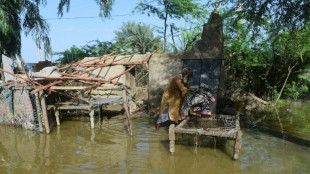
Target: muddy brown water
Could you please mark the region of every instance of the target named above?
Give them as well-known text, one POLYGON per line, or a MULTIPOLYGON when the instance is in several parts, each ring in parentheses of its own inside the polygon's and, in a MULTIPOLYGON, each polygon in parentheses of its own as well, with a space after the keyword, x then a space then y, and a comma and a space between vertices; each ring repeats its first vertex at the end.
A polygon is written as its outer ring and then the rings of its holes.
POLYGON ((159 131, 155 131, 154 124, 145 113, 141 113, 139 117, 132 120, 134 137, 129 137, 123 120, 112 119, 99 126, 98 121, 94 130, 90 130, 90 122, 83 120, 63 121, 59 127, 54 127, 50 135, 40 134, 32 131, 28 131, 17 128, 0 125, 0 173, 18 174, 23 173, 137 173, 160 173, 197 174, 247 173, 251 174, 280 173, 310 173, 310 148, 305 142, 310 141, 310 102, 280 107, 280 122, 275 112, 260 112, 250 116, 242 117, 243 143, 239 160, 232 160, 234 142, 230 140, 223 140, 219 139, 215 141, 211 138, 177 135, 176 152, 173 156, 169 153, 168 132, 168 127, 161 127, 159 131), (299 142, 303 140, 305 145, 299 142))

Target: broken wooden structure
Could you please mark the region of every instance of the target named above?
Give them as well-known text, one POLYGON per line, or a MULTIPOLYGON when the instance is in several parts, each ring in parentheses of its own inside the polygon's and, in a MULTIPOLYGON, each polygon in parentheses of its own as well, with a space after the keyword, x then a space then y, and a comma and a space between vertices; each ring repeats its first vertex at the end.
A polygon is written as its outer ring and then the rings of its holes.
POLYGON ((127 117, 128 133, 132 135, 130 120, 130 111, 128 107, 128 101, 130 97, 130 87, 123 82, 120 82, 120 78, 138 65, 145 65, 147 66, 149 59, 157 50, 152 53, 148 54, 140 61, 132 61, 132 57, 136 54, 130 55, 122 55, 128 53, 116 54, 114 52, 110 54, 86 59, 73 63, 65 65, 59 68, 53 69, 47 74, 41 74, 25 72, 23 75, 18 75, 0 68, 1 73, 13 75, 17 80, 6 81, 0 86, 10 89, 21 89, 27 91, 35 98, 34 107, 35 113, 37 113, 37 118, 39 129, 41 132, 45 129, 45 133, 50 133, 50 126, 48 112, 52 112, 55 117, 57 125, 60 125, 60 119, 59 115, 61 110, 85 110, 89 112, 90 120, 90 126, 92 129, 95 127, 94 118, 95 111, 98 107, 102 114, 102 106, 112 103, 122 103, 127 117), (123 71, 111 75, 108 78, 100 76, 100 74, 94 74, 94 71, 102 70, 104 68, 110 69, 113 66, 120 66, 118 65, 126 66, 123 71), (91 92, 96 90, 99 91, 105 91, 105 98, 93 98, 91 92), (119 91, 118 96, 111 98, 110 97, 113 91, 119 91), (68 102, 69 99, 76 102, 68 102))

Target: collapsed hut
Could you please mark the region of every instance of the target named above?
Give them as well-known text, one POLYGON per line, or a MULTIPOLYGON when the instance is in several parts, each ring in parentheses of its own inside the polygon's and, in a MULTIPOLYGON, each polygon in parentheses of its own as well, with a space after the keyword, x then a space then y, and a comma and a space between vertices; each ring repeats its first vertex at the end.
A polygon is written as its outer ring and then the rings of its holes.
POLYGON ((118 54, 114 52, 110 54, 98 57, 86 58, 78 62, 65 65, 60 67, 52 66, 43 68, 40 72, 35 72, 25 71, 24 74, 15 74, 11 71, 0 68, 0 71, 13 77, 9 80, 5 80, 1 83, 2 89, 0 94, 0 98, 3 103, 0 106, 3 111, 0 116, 0 122, 13 125, 21 126, 28 129, 34 129, 43 132, 50 133, 50 127, 52 120, 56 120, 56 124, 60 126, 60 112, 66 110, 82 110, 89 113, 90 125, 92 129, 96 126, 94 117, 95 113, 104 114, 102 109, 104 105, 115 103, 122 103, 127 119, 128 133, 132 135, 130 120, 130 114, 135 109, 134 104, 129 105, 133 98, 134 92, 131 88, 134 88, 135 78, 131 73, 137 65, 147 65, 150 58, 154 53, 150 53, 145 55, 140 56, 136 54, 130 55, 126 55, 126 53, 118 54))

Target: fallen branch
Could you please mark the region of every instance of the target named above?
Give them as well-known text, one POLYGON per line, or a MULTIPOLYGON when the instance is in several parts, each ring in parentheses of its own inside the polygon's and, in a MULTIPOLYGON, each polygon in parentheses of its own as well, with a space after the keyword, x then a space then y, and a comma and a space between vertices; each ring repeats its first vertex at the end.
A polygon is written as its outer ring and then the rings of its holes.
POLYGON ((259 102, 264 104, 265 105, 271 104, 270 103, 259 98, 253 94, 251 93, 248 94, 255 100, 259 102))

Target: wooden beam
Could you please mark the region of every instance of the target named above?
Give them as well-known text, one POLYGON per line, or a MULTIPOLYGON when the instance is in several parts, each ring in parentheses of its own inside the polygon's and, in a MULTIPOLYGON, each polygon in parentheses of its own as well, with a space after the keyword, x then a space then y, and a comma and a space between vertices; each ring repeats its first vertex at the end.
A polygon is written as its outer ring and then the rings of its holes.
POLYGON ((54 82, 44 86, 38 88, 31 92, 31 94, 34 94, 48 88, 57 84, 63 83, 63 81, 61 80, 54 82))
MULTIPOLYGON (((51 89, 54 90, 80 90, 85 89, 85 86, 52 86, 51 89)), ((97 90, 121 90, 123 89, 119 86, 100 86, 95 89, 97 90)))
POLYGON ((35 78, 44 78, 46 80, 80 80, 91 81, 95 81, 103 83, 119 85, 123 84, 115 81, 110 81, 105 79, 99 78, 89 77, 85 76, 77 77, 58 77, 42 76, 32 76, 35 78))

